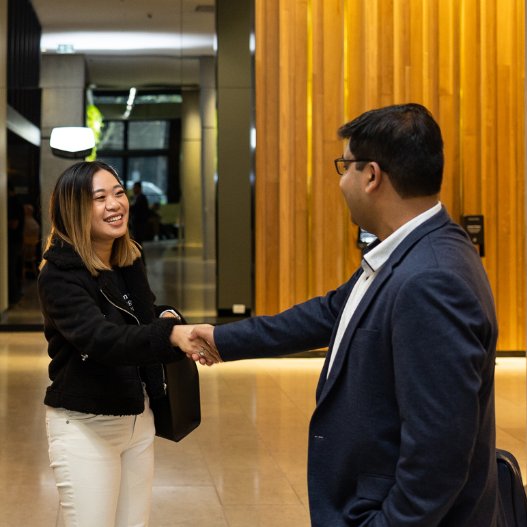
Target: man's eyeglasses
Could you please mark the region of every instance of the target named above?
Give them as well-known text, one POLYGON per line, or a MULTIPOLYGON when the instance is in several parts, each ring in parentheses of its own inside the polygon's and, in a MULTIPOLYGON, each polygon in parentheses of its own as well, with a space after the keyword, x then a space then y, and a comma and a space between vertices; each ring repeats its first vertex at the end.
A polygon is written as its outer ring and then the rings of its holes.
POLYGON ((347 172, 349 168, 352 163, 365 162, 369 162, 372 160, 366 159, 354 159, 336 158, 334 162, 337 173, 341 176, 347 172))

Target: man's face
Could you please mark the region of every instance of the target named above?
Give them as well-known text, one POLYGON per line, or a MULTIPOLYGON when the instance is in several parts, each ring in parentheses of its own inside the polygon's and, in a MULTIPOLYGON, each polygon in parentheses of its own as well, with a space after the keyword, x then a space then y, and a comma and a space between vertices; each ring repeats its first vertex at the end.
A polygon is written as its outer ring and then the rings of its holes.
MULTIPOLYGON (((357 225, 361 225, 360 221, 366 209, 364 189, 362 187, 363 173, 367 165, 361 170, 357 170, 357 163, 351 162, 345 174, 341 176, 339 185, 349 210, 352 222, 357 225)), ((356 158, 347 147, 342 158, 352 161, 356 158)))

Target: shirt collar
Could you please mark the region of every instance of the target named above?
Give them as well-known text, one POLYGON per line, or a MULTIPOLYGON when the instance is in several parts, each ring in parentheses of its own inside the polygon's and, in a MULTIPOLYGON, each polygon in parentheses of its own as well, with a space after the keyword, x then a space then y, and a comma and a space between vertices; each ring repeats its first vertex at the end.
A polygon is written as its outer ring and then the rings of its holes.
POLYGON ((364 256, 361 264, 365 274, 369 276, 377 272, 380 268, 389 258, 393 252, 408 235, 420 225, 429 219, 440 211, 442 207, 439 201, 436 205, 410 220, 395 231, 388 237, 373 248, 364 256))

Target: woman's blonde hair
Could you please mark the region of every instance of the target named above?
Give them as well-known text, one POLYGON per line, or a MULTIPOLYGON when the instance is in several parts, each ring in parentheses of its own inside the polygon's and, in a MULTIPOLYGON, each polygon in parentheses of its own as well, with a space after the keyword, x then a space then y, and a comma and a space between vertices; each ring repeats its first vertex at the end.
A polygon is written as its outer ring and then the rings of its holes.
MULTIPOLYGON (((93 177, 96 172, 103 170, 110 172, 122 184, 118 175, 114 168, 100 161, 84 161, 75 164, 64 171, 57 181, 51 197, 50 204, 51 231, 46 243, 45 251, 49 249, 57 240, 62 240, 70 244, 80 257, 88 270, 93 276, 97 276, 100 271, 112 269, 97 256, 94 250, 91 238, 91 220, 93 200, 93 177)), ((126 234, 114 241, 110 263, 116 266, 122 267, 131 265, 140 255, 140 250, 137 244, 131 239, 127 229, 126 234)), ((41 269, 45 264, 47 260, 42 260, 41 269)))

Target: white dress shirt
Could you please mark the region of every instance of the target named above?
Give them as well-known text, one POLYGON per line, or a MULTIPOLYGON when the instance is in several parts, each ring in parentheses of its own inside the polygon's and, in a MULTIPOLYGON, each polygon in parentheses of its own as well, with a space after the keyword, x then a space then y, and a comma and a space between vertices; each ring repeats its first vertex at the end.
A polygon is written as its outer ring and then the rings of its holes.
POLYGON ((351 319, 364 295, 373 282, 382 266, 389 258, 398 245, 415 229, 421 224, 439 212, 442 206, 439 201, 435 206, 422 213, 406 223, 394 232, 365 255, 362 260, 361 264, 363 271, 354 286, 346 303, 341 317, 332 349, 328 369, 327 376, 329 376, 335 357, 338 352, 341 341, 351 319))

